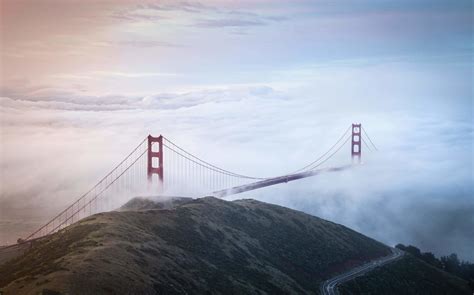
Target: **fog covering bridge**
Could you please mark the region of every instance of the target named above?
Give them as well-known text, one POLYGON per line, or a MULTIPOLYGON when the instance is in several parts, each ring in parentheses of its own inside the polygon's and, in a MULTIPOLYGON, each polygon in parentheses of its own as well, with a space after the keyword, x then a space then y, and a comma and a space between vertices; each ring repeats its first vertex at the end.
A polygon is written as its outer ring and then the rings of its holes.
POLYGON ((218 197, 224 197, 230 195, 317 175, 322 173, 342 171, 360 163, 362 152, 362 143, 369 151, 378 150, 361 124, 352 124, 328 150, 313 161, 296 171, 283 175, 271 177, 260 177, 239 174, 216 166, 195 156, 164 136, 154 137, 150 135, 145 138, 115 167, 91 188, 74 202, 41 227, 26 237, 23 241, 32 240, 55 232, 81 219, 96 213, 108 211, 116 209, 117 198, 125 201, 133 196, 144 195, 158 195, 172 192, 176 195, 197 197, 210 195, 218 197), (352 162, 348 164, 334 167, 322 168, 324 164, 349 143, 350 145, 352 162))

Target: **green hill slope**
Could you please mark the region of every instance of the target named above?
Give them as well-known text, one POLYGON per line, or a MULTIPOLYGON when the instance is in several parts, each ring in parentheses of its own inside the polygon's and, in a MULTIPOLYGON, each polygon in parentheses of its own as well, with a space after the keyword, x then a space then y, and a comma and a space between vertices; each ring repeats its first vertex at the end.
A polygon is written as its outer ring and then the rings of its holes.
POLYGON ((154 204, 145 200, 133 200, 119 211, 99 214, 87 218, 55 234, 37 241, 22 255, 0 266, 0 289, 7 294, 37 294, 45 290, 51 290, 66 294, 201 294, 205 293, 222 294, 313 294, 318 292, 320 282, 340 272, 373 258, 387 255, 390 251, 388 247, 374 240, 343 226, 287 208, 251 200, 227 201, 208 197, 200 199, 178 199, 164 204, 154 204))
MULTIPOLYGON (((345 268, 371 258, 387 254, 390 250, 384 245, 347 228, 294 210, 251 200, 229 202, 209 197, 186 202, 170 209, 102 213, 85 219, 67 229, 40 241, 24 255, 0 268, 0 284, 6 292, 32 294, 43 289, 50 289, 63 292, 78 293, 85 288, 93 293, 179 293, 201 291, 248 293, 264 292, 269 293, 294 293, 311 292, 317 290, 320 281, 345 268)), ((141 209, 144 202, 138 202, 141 209)))

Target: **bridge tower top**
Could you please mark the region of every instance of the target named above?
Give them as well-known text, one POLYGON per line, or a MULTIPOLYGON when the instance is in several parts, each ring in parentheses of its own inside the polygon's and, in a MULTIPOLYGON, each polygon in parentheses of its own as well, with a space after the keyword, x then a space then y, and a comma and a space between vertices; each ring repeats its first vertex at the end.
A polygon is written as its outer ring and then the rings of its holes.
POLYGON ((357 161, 360 165, 361 161, 361 125, 360 123, 358 124, 352 124, 351 152, 352 162, 357 161))

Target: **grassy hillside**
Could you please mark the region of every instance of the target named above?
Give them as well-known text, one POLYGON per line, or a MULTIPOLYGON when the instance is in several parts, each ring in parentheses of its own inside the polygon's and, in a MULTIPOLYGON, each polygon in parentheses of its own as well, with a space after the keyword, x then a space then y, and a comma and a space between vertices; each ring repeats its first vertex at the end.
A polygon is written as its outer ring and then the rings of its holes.
POLYGON ((466 281, 436 268, 408 254, 401 259, 391 264, 382 267, 376 271, 343 284, 339 289, 341 294, 345 295, 360 294, 407 294, 405 295, 416 294, 451 294, 456 295, 464 294, 468 295, 472 293, 466 281))
MULTIPOLYGON (((345 227, 293 210, 252 200, 242 200, 229 202, 209 197, 185 202, 174 202, 172 206, 157 206, 164 209, 102 213, 89 217, 58 233, 37 242, 23 255, 0 267, 0 286, 6 294, 34 294, 46 289, 72 294, 104 294, 163 294, 205 293, 210 292, 223 294, 236 293, 256 294, 311 293, 317 292, 320 282, 338 272, 371 258, 389 254, 389 249, 382 244, 345 227)), ((136 201, 127 208, 150 208, 150 204, 143 201, 136 201)))
MULTIPOLYGON (((251 200, 229 202, 209 197, 196 200, 177 198, 157 203, 144 199, 134 199, 118 211, 98 214, 85 219, 55 234, 37 241, 23 254, 0 266, 0 289, 6 294, 58 294, 161 294, 313 294, 318 292, 320 282, 366 260, 388 254, 388 247, 343 226, 287 208, 251 200)), ((375 270, 367 275, 346 283, 341 288, 342 294, 470 294, 466 282, 439 270, 407 254, 403 259, 375 270)))

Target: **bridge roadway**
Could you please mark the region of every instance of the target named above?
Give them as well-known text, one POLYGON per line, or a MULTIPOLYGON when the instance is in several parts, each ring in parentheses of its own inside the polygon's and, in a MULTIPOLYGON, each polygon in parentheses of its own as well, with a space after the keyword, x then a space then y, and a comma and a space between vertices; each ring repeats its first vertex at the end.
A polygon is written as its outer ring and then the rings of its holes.
POLYGON ((281 183, 285 183, 296 180, 313 176, 323 173, 328 172, 337 172, 351 168, 356 165, 346 165, 342 166, 322 169, 313 170, 297 173, 266 179, 252 183, 238 186, 227 189, 216 191, 212 193, 213 196, 218 197, 224 197, 230 195, 236 194, 261 188, 281 183))
POLYGON ((320 294, 327 295, 338 295, 339 291, 337 290, 337 286, 342 283, 346 282, 355 278, 361 276, 378 267, 394 261, 398 259, 404 255, 404 252, 396 248, 391 248, 392 253, 389 255, 372 261, 365 264, 352 269, 349 271, 344 273, 325 281, 321 285, 320 290, 320 294))

